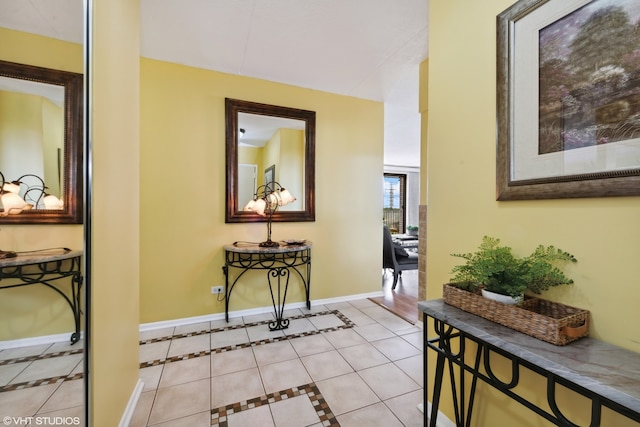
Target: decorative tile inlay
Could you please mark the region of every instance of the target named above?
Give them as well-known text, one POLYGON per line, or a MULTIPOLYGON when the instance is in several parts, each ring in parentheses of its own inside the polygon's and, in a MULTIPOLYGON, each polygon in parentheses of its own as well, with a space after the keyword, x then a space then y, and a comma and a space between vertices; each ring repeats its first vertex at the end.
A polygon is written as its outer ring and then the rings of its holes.
MULTIPOLYGON (((0 393, 51 384, 66 381, 83 378, 83 372, 72 374, 39 379, 25 382, 5 385, 0 387, 0 393)), ((11 359, 0 360, 0 366, 6 366, 18 363, 29 362, 73 355, 82 354, 84 349, 80 348, 76 349, 52 353, 48 353, 11 359)))
POLYGON ((39 355, 34 355, 11 359, 0 360, 0 366, 10 365, 12 364, 26 362, 30 362, 38 360, 48 359, 58 357, 77 354, 83 354, 83 348, 79 348, 77 349, 64 351, 52 353, 47 353, 39 355))
POLYGON ((211 425, 214 427, 228 427, 228 417, 233 414, 259 407, 265 405, 294 397, 306 395, 309 399, 315 410, 320 422, 323 426, 332 427, 340 427, 340 425, 314 382, 307 384, 258 397, 217 408, 211 410, 211 425))
MULTIPOLYGON (((278 336, 272 338, 255 341, 249 341, 242 343, 202 351, 194 353, 175 356, 160 360, 147 361, 140 363, 140 368, 145 368, 178 361, 209 355, 213 353, 220 353, 255 346, 261 345, 313 335, 321 333, 353 328, 355 324, 349 319, 337 310, 326 311, 299 315, 289 317, 290 320, 309 318, 325 315, 334 315, 342 321, 343 325, 327 328, 288 335, 278 336)), ((264 325, 266 325, 273 320, 262 321, 211 329, 203 331, 191 332, 187 334, 174 335, 173 337, 161 337, 139 342, 142 345, 163 341, 174 338, 181 338, 209 333, 213 333, 250 327, 264 325)))
POLYGON ((65 375, 53 377, 34 380, 20 383, 10 384, 0 387, 0 393, 5 392, 19 390, 34 387, 58 383, 64 381, 75 380, 83 378, 83 373, 77 373, 75 374, 65 375))
MULTIPOLYGON (((322 329, 275 337, 252 342, 248 341, 244 343, 186 354, 173 356, 165 359, 158 359, 140 363, 140 369, 209 355, 213 353, 219 353, 286 340, 298 338, 343 329, 354 328, 354 323, 337 310, 319 312, 288 317, 292 320, 327 315, 334 315, 342 321, 343 325, 322 329)), ((140 341, 140 345, 142 345, 218 332, 263 325, 267 326, 271 320, 232 325, 224 327, 161 337, 140 341)), ((0 393, 50 384, 65 381, 83 378, 83 372, 64 376, 58 376, 20 383, 0 386, 0 393)), ((83 348, 31 356, 12 359, 0 360, 0 366, 73 355, 83 353, 83 348)))

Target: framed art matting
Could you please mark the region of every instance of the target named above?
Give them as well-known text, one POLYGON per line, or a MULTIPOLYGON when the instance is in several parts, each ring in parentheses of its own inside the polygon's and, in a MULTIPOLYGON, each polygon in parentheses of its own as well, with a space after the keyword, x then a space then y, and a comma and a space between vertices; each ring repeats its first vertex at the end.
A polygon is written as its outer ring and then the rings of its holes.
POLYGON ((497 200, 543 199, 640 195, 640 0, 521 0, 497 16, 497 200))

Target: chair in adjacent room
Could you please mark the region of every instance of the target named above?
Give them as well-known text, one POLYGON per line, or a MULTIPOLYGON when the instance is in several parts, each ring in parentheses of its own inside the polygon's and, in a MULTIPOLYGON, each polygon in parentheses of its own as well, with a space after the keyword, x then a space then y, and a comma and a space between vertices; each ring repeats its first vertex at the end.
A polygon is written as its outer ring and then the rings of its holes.
POLYGON ((409 270, 418 270, 418 253, 410 251, 406 251, 401 245, 394 242, 391 235, 390 231, 385 224, 383 227, 383 270, 391 269, 393 273, 393 279, 392 290, 395 290, 399 278, 401 277, 402 271, 409 270))

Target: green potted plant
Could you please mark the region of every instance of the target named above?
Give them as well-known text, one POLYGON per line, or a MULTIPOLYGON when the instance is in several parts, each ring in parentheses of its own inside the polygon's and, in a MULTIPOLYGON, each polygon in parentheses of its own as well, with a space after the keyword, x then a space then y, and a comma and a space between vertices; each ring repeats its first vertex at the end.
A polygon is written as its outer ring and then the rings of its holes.
POLYGON ((574 283, 560 270, 559 265, 577 262, 574 256, 567 252, 552 246, 538 246, 533 253, 525 257, 518 257, 514 256, 510 247, 500 245, 500 239, 484 236, 481 244, 476 252, 463 254, 450 254, 453 256, 465 259, 466 263, 455 266, 450 273, 454 274, 451 284, 457 287, 473 291, 482 290, 483 296, 491 298, 490 293, 506 296, 508 299, 495 298, 504 302, 514 304, 522 300, 525 290, 537 294, 554 286, 574 283))
POLYGON ((407 233, 410 235, 414 235, 414 236, 418 235, 418 226, 412 225, 408 225, 407 228, 407 233))

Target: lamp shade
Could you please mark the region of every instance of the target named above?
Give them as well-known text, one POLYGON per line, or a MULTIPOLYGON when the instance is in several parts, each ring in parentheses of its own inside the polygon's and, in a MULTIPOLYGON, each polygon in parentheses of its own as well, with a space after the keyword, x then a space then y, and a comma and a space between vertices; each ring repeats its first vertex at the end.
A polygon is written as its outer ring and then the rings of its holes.
POLYGON ((57 197, 56 196, 51 194, 47 194, 43 199, 43 202, 46 210, 47 209, 58 210, 63 209, 63 202, 57 197))
POLYGON ((280 192, 280 206, 283 206, 292 203, 296 201, 296 198, 292 196, 290 192, 287 190, 283 188, 280 192))
POLYGON ((278 247, 279 243, 271 240, 271 235, 273 215, 277 211, 278 207, 286 205, 295 201, 296 199, 276 181, 271 181, 258 187, 251 201, 245 206, 244 210, 254 212, 266 218, 267 230, 267 240, 260 243, 259 247, 278 247))
POLYGON ((267 199, 270 205, 281 205, 280 202, 278 195, 275 193, 270 193, 269 195, 268 193, 267 199))
POLYGON ((4 191, 17 194, 20 192, 20 182, 16 181, 12 181, 14 182, 5 182, 2 188, 4 191))
POLYGON ((264 199, 259 199, 255 201, 255 205, 252 210, 262 216, 265 216, 266 202, 264 199))
POLYGON ((22 210, 29 209, 31 206, 26 203, 17 193, 9 192, 4 192, 0 197, 2 204, 3 210, 2 215, 5 216, 11 214, 18 214, 22 212, 22 210))

